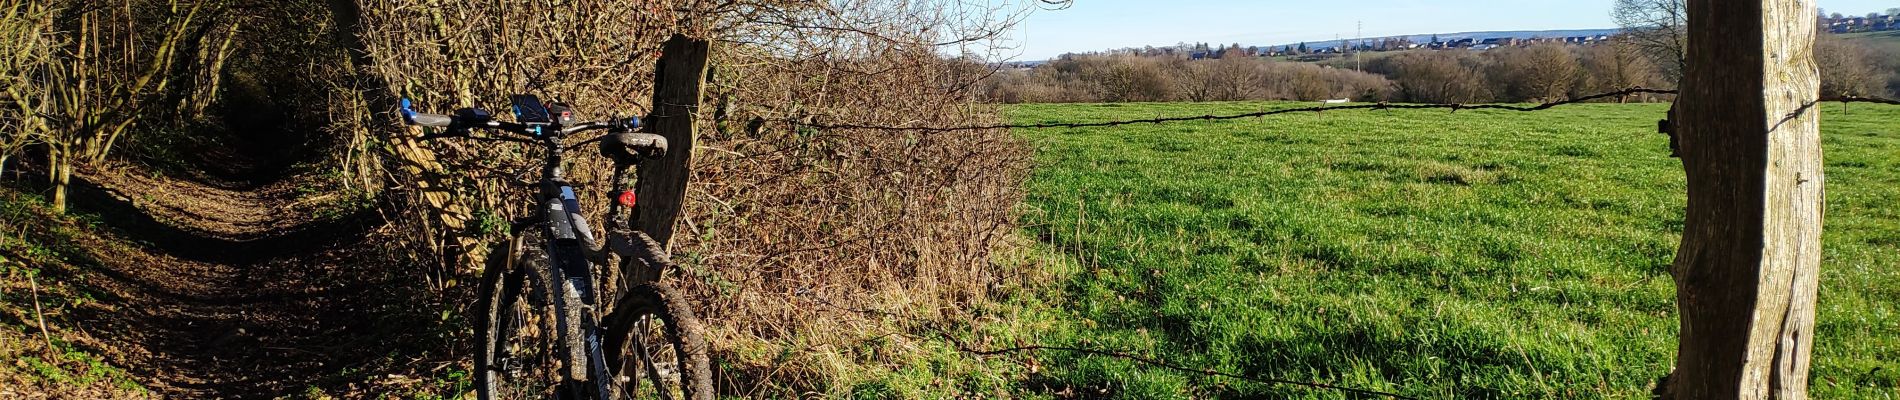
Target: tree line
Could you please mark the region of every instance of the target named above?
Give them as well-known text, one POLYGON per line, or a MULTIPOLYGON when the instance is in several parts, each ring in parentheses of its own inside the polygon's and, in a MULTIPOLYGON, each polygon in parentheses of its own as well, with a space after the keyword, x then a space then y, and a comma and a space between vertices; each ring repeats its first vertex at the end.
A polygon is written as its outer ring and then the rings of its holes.
POLYGON ((1126 55, 1092 55, 1065 57, 1031 69, 1001 71, 985 80, 983 93, 990 101, 1011 103, 1064 102, 1138 102, 1300 99, 1376 96, 1386 96, 1393 86, 1389 80, 1378 75, 1331 68, 1313 64, 1273 62, 1255 58, 1229 58, 1191 61, 1185 58, 1126 55))
MULTIPOLYGON (((1544 102, 1635 87, 1673 88, 1679 73, 1673 57, 1661 57, 1646 48, 1645 38, 1620 36, 1604 43, 1584 46, 1546 43, 1478 51, 1461 49, 1404 51, 1362 55, 1358 69, 1350 56, 1321 63, 1290 62, 1258 57, 1227 57, 1199 61, 1177 55, 1066 55, 1033 68, 1001 70, 986 80, 983 93, 988 101, 1004 103, 1222 101, 1259 100, 1312 101, 1338 98, 1365 101, 1455 103, 1544 102)), ((1823 73, 1823 93, 1830 95, 1883 95, 1900 93, 1900 48, 1886 48, 1824 35, 1816 44, 1816 56, 1823 73)), ((1655 96, 1635 96, 1617 101, 1662 101, 1655 96)))

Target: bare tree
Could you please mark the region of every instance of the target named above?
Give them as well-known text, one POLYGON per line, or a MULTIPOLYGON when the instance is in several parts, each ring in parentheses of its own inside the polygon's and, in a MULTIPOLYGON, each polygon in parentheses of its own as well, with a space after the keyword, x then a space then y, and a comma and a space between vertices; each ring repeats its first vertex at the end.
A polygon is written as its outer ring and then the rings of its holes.
POLYGON ((1173 83, 1173 78, 1164 71, 1161 66, 1155 63, 1130 63, 1109 66, 1104 72, 1106 85, 1109 89, 1105 98, 1117 101, 1165 101, 1174 99, 1173 92, 1168 89, 1173 83))
POLYGON ((1687 58, 1688 35, 1686 30, 1687 12, 1685 0, 1617 0, 1613 8, 1612 16, 1634 44, 1659 67, 1668 82, 1677 82, 1681 80, 1687 58))
POLYGON ((1470 103, 1490 100, 1492 95, 1484 79, 1484 59, 1474 54, 1462 50, 1409 53, 1383 59, 1372 68, 1383 72, 1397 82, 1404 99, 1410 101, 1442 103, 1470 103))
POLYGON ((181 93, 177 88, 200 76, 213 76, 229 52, 229 46, 214 45, 236 33, 234 21, 211 22, 227 7, 226 1, 122 0, 115 2, 7 2, 8 20, 24 22, 31 33, 7 39, 14 44, 37 47, 19 47, 25 52, 6 55, 31 62, 7 69, 7 100, 16 115, 9 117, 20 132, 3 141, 10 145, 26 143, 18 138, 36 137, 46 150, 48 179, 53 183, 52 205, 57 213, 65 210, 67 187, 76 166, 101 166, 115 146, 143 120, 174 110, 198 110, 208 93, 181 93))
POLYGON ((38 115, 44 115, 46 102, 44 96, 35 96, 36 88, 43 86, 44 80, 32 77, 47 67, 52 61, 45 49, 56 47, 51 18, 54 11, 43 5, 30 5, 8 0, 0 13, 0 38, 0 89, 0 143, 0 172, 4 172, 8 160, 27 145, 40 140, 48 122, 38 115))
POLYGON ((1230 101, 1248 99, 1254 91, 1254 83, 1261 78, 1261 72, 1256 66, 1256 62, 1240 57, 1224 57, 1217 60, 1183 62, 1177 67, 1173 68, 1178 74, 1175 81, 1183 96, 1192 101, 1230 101))
MULTIPOLYGON (((1661 78, 1655 65, 1649 58, 1644 57, 1628 37, 1618 36, 1608 43, 1582 48, 1580 60, 1583 75, 1576 90, 1589 93, 1604 93, 1632 87, 1655 85, 1661 78)), ((1619 101, 1629 100, 1622 97, 1619 101)))
POLYGON ((1506 101, 1551 101, 1563 98, 1577 82, 1581 72, 1581 67, 1578 61, 1563 44, 1546 43, 1522 48, 1507 48, 1488 53, 1494 61, 1490 65, 1490 75, 1499 79, 1493 82, 1501 87, 1499 91, 1507 95, 1506 101))
POLYGON ((1217 60, 1190 61, 1176 57, 1120 55, 1069 56, 1029 70, 1005 70, 984 79, 986 101, 1009 103, 1036 102, 1103 102, 1181 100, 1204 101, 1265 100, 1314 100, 1347 97, 1368 101, 1386 100, 1395 87, 1391 81, 1380 75, 1298 62, 1278 62, 1261 58, 1240 57, 1217 60))
POLYGON ((1215 85, 1215 72, 1211 62, 1186 62, 1176 69, 1177 77, 1175 81, 1180 93, 1186 100, 1198 102, 1211 100, 1215 85))
POLYGON ((1826 95, 1852 95, 1861 96, 1870 95, 1880 92, 1885 78, 1872 61, 1869 49, 1831 34, 1820 34, 1814 44, 1815 62, 1819 68, 1821 80, 1821 92, 1826 95))

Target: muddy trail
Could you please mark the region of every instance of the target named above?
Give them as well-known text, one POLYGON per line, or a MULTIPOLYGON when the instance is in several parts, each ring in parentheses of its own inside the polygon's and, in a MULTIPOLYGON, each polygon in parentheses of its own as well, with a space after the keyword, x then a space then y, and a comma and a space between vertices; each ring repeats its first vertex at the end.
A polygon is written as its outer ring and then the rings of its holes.
POLYGON ((198 149, 184 165, 199 167, 189 171, 164 171, 132 165, 88 171, 75 178, 71 204, 78 213, 95 215, 99 226, 69 239, 82 254, 69 255, 67 265, 47 272, 98 299, 62 318, 65 339, 118 365, 142 385, 164 398, 275 398, 294 395, 369 397, 424 383, 412 376, 440 373, 454 364, 426 357, 455 339, 440 326, 451 324, 439 299, 377 243, 383 220, 374 206, 342 211, 324 207, 340 195, 316 189, 318 177, 290 172, 297 146, 284 146, 285 139, 230 137, 221 148, 198 149))

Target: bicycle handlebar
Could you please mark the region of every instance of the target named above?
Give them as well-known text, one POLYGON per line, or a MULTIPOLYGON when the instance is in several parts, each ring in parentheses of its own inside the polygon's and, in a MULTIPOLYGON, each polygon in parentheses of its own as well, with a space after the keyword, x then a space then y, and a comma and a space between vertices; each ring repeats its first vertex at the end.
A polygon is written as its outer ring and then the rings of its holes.
POLYGON ((550 132, 542 132, 543 127, 555 127, 560 129, 553 132, 559 137, 582 132, 602 129, 631 132, 641 127, 641 120, 637 117, 631 117, 580 123, 567 126, 544 124, 526 124, 498 121, 488 118, 485 112, 470 112, 465 114, 477 115, 481 118, 422 113, 416 112, 410 99, 401 99, 401 113, 406 123, 420 126, 449 128, 445 133, 424 135, 422 139, 430 139, 467 136, 469 129, 476 128, 503 131, 540 139, 550 132))

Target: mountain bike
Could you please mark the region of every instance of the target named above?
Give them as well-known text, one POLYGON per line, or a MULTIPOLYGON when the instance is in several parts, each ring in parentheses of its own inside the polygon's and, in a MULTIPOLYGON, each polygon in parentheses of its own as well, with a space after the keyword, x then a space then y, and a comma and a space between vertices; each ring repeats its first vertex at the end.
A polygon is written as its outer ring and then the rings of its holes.
POLYGON ((660 245, 635 228, 638 214, 630 171, 640 162, 664 156, 668 145, 663 136, 640 132, 639 117, 617 118, 592 122, 574 122, 574 111, 561 103, 544 103, 534 95, 515 95, 511 97, 514 122, 497 121, 485 108, 463 108, 450 115, 418 113, 406 98, 400 109, 407 124, 446 129, 424 135, 421 139, 467 138, 521 143, 538 147, 544 158, 532 214, 510 224, 510 240, 488 258, 475 310, 483 319, 477 327, 475 385, 480 399, 712 399, 709 356, 700 325, 681 293, 659 282, 664 272, 676 269, 660 245), (604 246, 585 219, 574 187, 562 176, 567 152, 595 143, 601 155, 614 162, 604 246), (570 147, 564 140, 585 132, 606 130, 605 134, 570 147), (476 130, 509 134, 504 136, 474 135, 476 130))

